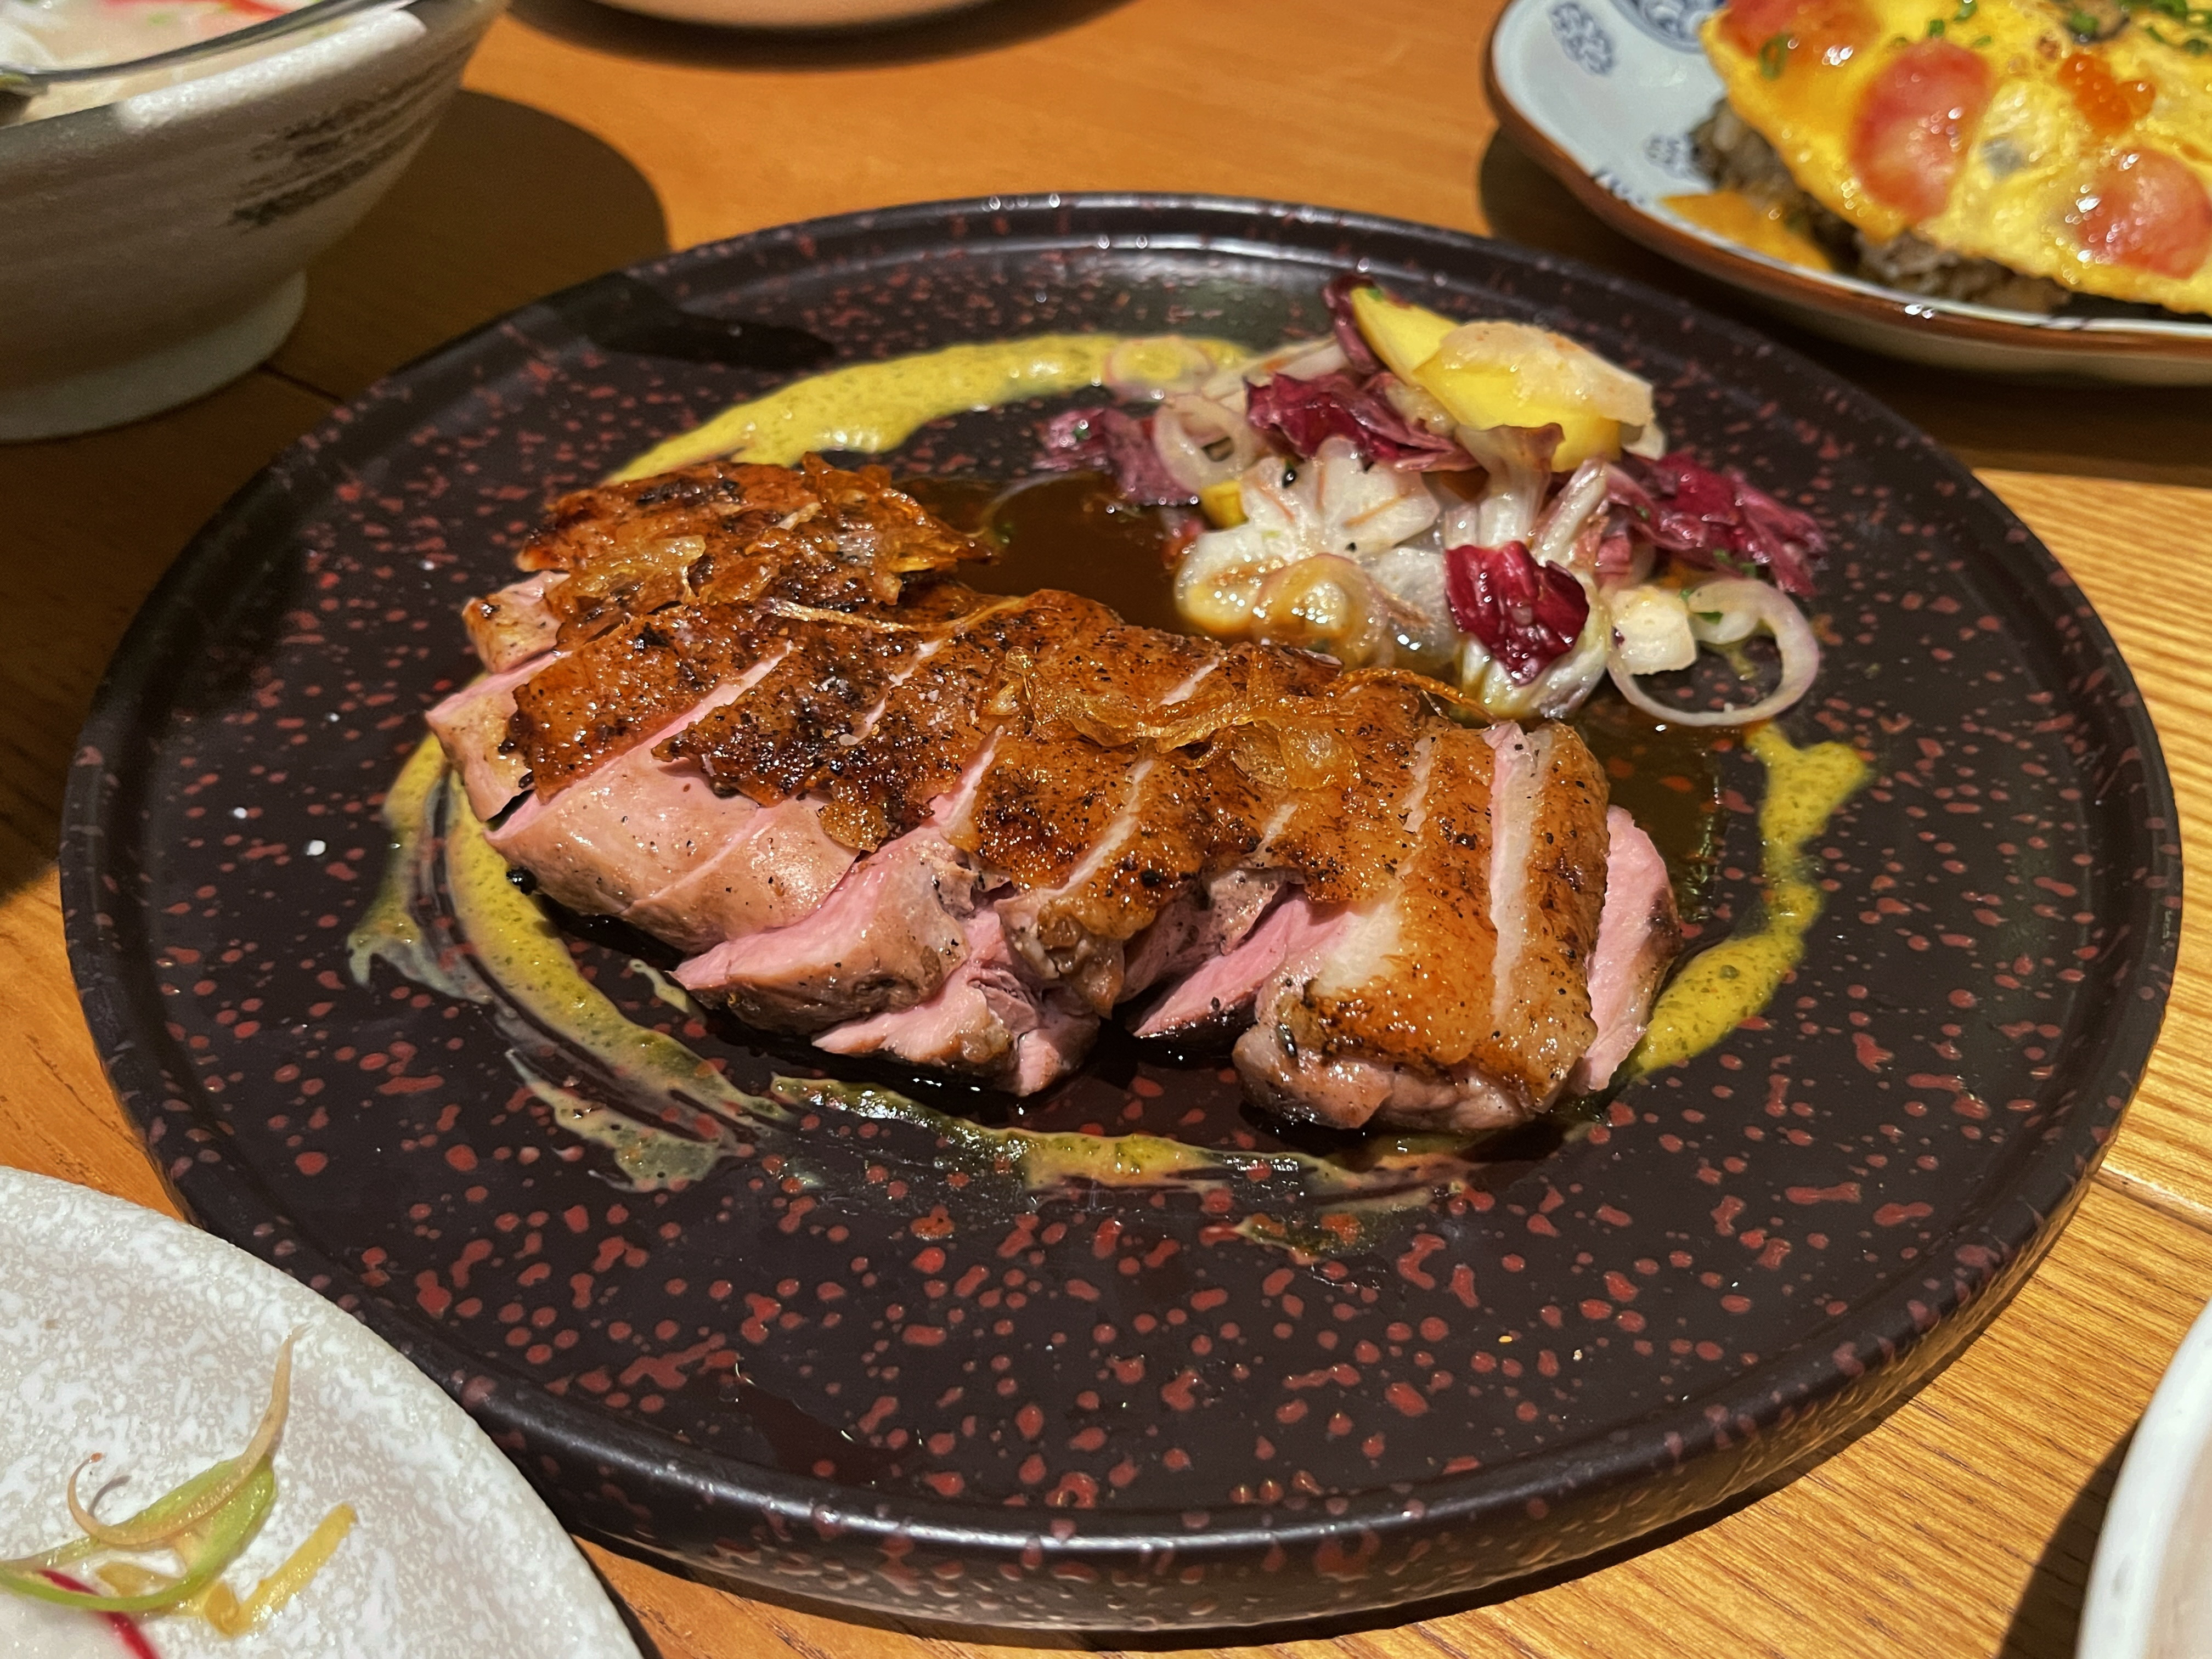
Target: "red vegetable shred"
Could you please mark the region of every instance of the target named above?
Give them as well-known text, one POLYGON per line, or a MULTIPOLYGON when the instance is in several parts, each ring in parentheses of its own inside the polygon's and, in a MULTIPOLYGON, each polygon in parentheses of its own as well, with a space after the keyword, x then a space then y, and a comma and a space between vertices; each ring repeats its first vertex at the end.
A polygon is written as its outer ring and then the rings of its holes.
POLYGON ((1455 624, 1480 642, 1518 684, 1528 684, 1573 647, 1589 617, 1589 599, 1583 586, 1569 571, 1535 561, 1524 544, 1516 541, 1492 550, 1464 545, 1447 550, 1446 594, 1455 624))

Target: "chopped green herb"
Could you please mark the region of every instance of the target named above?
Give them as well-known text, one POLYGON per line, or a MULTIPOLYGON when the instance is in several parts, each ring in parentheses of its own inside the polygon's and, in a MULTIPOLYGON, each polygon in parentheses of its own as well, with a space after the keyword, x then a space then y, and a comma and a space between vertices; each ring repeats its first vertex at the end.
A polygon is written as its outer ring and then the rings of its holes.
POLYGON ((1940 38, 1945 33, 1946 25, 1942 17, 1929 20, 1927 25, 1926 33, 1929 38, 1940 38))
POLYGON ((2170 48, 2185 52, 2192 56, 2202 56, 2212 50, 2212 41, 2201 35, 2190 35, 2178 40, 2168 37, 2154 26, 2145 23, 2143 31, 2159 43, 2170 48))
POLYGON ((1786 33, 1778 33, 1766 39, 1760 48, 1757 58, 1762 76, 1768 80, 1778 80, 1784 72, 1793 42, 1786 33))
POLYGON ((1985 34, 1977 38, 1972 44, 1976 49, 1985 47, 1991 44, 1992 37, 1985 34))
POLYGON ((1958 7, 1952 21, 1957 22, 1964 22, 1970 20, 1975 14, 1978 8, 1978 0, 1959 0, 1958 7))
POLYGON ((2094 40, 2100 27, 2096 17, 2087 12, 2077 9, 2069 13, 2067 21, 2069 27, 2080 41, 2094 40))

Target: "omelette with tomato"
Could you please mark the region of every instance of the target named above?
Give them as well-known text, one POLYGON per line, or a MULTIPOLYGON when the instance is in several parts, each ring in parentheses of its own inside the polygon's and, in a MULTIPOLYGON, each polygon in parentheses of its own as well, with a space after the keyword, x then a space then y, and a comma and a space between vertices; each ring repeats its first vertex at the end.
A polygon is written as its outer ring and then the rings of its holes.
POLYGON ((1858 246, 1873 255, 1904 242, 2058 284, 2073 292, 2190 312, 2212 312, 2212 13, 2182 0, 1732 0, 1704 23, 1703 44, 1725 85, 1729 111, 1768 144, 1798 189, 1856 232, 1858 246))

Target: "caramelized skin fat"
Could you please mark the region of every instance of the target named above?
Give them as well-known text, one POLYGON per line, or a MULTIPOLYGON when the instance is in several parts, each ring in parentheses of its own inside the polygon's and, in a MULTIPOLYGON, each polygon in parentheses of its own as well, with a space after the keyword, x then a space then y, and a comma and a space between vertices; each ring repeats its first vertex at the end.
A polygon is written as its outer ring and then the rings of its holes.
POLYGON ((1606 881, 1607 785, 1601 769, 1582 740, 1569 727, 1537 727, 1529 733, 1541 771, 1524 876, 1524 928, 1507 996, 1498 1000, 1489 1048, 1476 1054, 1494 1072, 1510 1057, 1541 1099, 1560 1086, 1595 1036, 1588 986, 1606 881))
POLYGON ((547 798, 639 743, 696 703, 722 681, 742 674, 770 652, 785 648, 789 622, 745 607, 672 607, 626 619, 554 661, 518 686, 507 740, 524 755, 534 792, 547 798))
POLYGON ((718 705, 659 744, 657 758, 697 767, 718 793, 770 805, 805 796, 833 839, 864 854, 923 823, 990 745, 974 791, 941 831, 979 866, 1015 955, 1106 1012, 1121 995, 1122 945, 1225 871, 1282 872, 1296 879, 1308 904, 1345 915, 1334 949, 1269 1006, 1287 1055, 1350 1056, 1443 1081, 1475 1068, 1532 1109, 1553 1096, 1594 1036, 1587 980, 1605 880, 1604 776, 1577 736, 1555 725, 1515 735, 1510 757, 1404 678, 1341 673, 1328 660, 1272 646, 1219 644, 1127 624, 1095 601, 1052 590, 1011 599, 979 594, 941 574, 979 546, 932 520, 878 469, 846 474, 811 459, 803 472, 720 462, 564 498, 526 561, 563 574, 547 588, 565 653, 518 688, 509 737, 544 797, 676 721, 720 686, 718 705))
MULTIPOLYGON (((1382 949, 1342 972, 1334 963, 1316 977, 1285 1018, 1299 1048, 1328 1054, 1350 1049, 1402 1062, 1448 1070, 1493 1044, 1492 966, 1497 934, 1489 919, 1491 750, 1479 732, 1455 727, 1425 733, 1401 776, 1408 785, 1401 811, 1377 811, 1366 831, 1377 848, 1393 854, 1388 892, 1377 906, 1382 949)), ((1521 1071, 1510 1054, 1491 1051, 1480 1055, 1492 1073, 1512 1075, 1521 1071)), ((1361 872, 1371 884, 1382 872, 1379 860, 1361 872)))
POLYGON ((868 850, 927 820, 933 800, 952 788, 1000 720, 1000 705, 1012 678, 1059 641, 1074 645, 1118 624, 1110 610, 1079 596, 1049 590, 985 609, 948 629, 941 646, 919 672, 890 690, 867 738, 824 768, 817 787, 830 799, 823 817, 830 833, 845 844, 868 850))
POLYGON ((1188 637, 1118 624, 1042 652, 1022 676, 1010 726, 980 787, 969 823, 955 832, 955 842, 1024 888, 1055 886, 1065 881, 1134 803, 1146 757, 1095 742, 1055 713, 1053 697, 1023 695, 1040 687, 1082 697, 1112 692, 1146 709, 1164 705, 1218 656, 1218 647, 1188 637))

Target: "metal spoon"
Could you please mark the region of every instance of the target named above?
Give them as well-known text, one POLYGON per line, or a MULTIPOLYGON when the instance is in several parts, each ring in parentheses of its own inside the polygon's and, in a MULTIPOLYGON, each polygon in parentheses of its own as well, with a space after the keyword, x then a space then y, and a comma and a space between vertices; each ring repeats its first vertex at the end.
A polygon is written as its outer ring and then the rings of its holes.
POLYGON ((0 63, 0 99, 22 103, 62 84, 106 79, 166 69, 235 50, 374 8, 394 6, 394 0, 314 0, 299 9, 201 41, 142 58, 105 64, 51 69, 33 68, 0 63))

